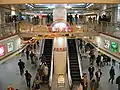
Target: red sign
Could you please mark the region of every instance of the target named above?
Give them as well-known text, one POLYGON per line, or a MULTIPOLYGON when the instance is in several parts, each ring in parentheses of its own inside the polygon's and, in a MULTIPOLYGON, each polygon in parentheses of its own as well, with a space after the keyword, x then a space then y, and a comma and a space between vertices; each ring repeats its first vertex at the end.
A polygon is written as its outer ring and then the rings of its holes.
POLYGON ((0 46, 0 56, 6 55, 5 54, 5 46, 0 46))

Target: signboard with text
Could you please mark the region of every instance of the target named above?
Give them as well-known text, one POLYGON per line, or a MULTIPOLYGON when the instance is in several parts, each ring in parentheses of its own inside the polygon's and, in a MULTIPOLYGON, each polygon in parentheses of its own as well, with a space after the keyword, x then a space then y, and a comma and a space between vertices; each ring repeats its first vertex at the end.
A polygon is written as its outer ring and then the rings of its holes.
POLYGON ((7 44, 7 48, 8 52, 9 52, 13 51, 14 47, 12 40, 11 42, 8 42, 7 44))
POLYGON ((0 46, 0 56, 4 56, 5 54, 5 46, 0 46))

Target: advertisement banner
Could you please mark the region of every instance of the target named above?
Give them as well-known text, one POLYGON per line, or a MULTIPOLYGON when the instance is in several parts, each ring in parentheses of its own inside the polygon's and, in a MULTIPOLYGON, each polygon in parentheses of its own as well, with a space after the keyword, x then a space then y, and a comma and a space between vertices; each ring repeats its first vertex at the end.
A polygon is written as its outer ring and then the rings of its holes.
POLYGON ((0 56, 4 56, 5 54, 5 46, 0 46, 0 56))
POLYGON ((104 47, 105 49, 109 49, 110 47, 110 41, 108 40, 104 40, 104 47))
POLYGON ((8 52, 9 52, 13 51, 14 47, 12 46, 14 46, 12 41, 7 43, 7 48, 8 52))

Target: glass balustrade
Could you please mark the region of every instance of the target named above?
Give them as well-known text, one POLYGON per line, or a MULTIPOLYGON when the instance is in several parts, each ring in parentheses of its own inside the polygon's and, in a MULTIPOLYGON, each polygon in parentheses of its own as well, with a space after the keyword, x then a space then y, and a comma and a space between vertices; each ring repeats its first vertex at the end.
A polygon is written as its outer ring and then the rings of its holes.
POLYGON ((10 23, 0 24, 0 38, 3 38, 14 35, 18 33, 19 33, 19 22, 14 22, 16 23, 10 23))

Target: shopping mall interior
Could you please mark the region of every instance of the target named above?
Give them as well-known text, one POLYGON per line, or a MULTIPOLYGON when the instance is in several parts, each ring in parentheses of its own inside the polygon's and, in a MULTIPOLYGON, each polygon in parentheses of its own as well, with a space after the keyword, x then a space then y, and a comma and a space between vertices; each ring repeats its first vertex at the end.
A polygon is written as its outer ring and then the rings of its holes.
POLYGON ((0 90, 120 90, 120 43, 119 38, 120 40, 120 1, 116 0, 106 0, 102 1, 98 0, 86 0, 82 1, 76 0, 50 0, 52 1, 47 0, 43 1, 33 0, 34 1, 28 0, 27 1, 23 0, 18 1, 16 0, 0 0, 0 90))

